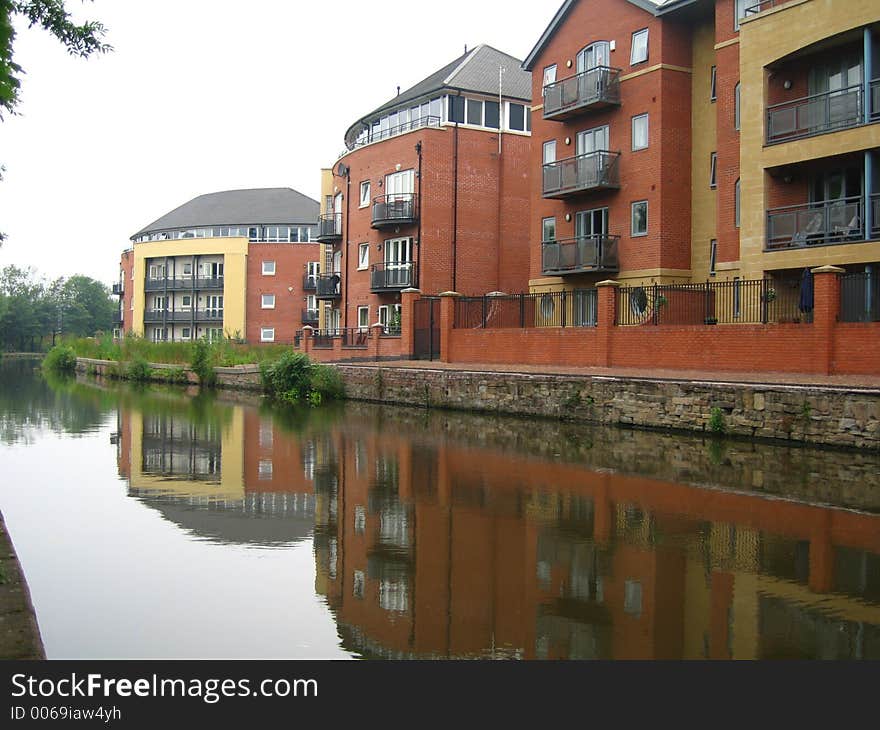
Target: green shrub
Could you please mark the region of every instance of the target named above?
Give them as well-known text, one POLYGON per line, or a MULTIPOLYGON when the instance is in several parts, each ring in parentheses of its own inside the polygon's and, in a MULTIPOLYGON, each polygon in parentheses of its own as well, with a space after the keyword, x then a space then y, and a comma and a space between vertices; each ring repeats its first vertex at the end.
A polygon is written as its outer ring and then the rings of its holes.
POLYGON ((188 383, 188 378, 185 369, 180 367, 176 367, 165 371, 166 379, 169 383, 178 384, 184 384, 188 383))
POLYGON ((311 390, 311 380, 314 367, 305 354, 288 350, 275 362, 262 362, 260 369, 263 388, 265 392, 278 399, 288 402, 297 402, 301 399, 307 397, 311 390))
POLYGON ((48 371, 59 373, 73 373, 75 370, 77 357, 73 347, 66 345, 57 345, 50 350, 44 359, 43 366, 48 371))
POLYGON ((213 386, 216 381, 216 375, 212 361, 212 349, 210 344, 205 340, 198 340, 195 344, 193 351, 191 363, 191 368, 196 374, 199 379, 200 384, 204 386, 213 386))
POLYGON ((316 364, 312 375, 311 384, 312 389, 321 395, 324 400, 338 400, 344 398, 344 382, 338 370, 334 367, 320 364, 316 364))
POLYGON ((126 371, 127 378, 136 382, 147 382, 153 378, 153 371, 148 362, 143 357, 137 356, 128 363, 126 371))
POLYGON ((723 412, 721 408, 717 407, 713 407, 710 413, 709 428, 715 433, 723 434, 726 430, 723 412))

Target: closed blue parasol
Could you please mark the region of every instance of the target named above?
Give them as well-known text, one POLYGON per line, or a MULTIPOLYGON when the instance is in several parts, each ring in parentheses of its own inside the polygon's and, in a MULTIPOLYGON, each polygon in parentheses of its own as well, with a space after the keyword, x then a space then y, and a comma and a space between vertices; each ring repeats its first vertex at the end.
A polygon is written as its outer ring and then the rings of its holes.
POLYGON ((814 292, 812 271, 808 268, 805 268, 802 276, 800 291, 799 310, 804 313, 809 313, 813 311, 814 305, 814 292))

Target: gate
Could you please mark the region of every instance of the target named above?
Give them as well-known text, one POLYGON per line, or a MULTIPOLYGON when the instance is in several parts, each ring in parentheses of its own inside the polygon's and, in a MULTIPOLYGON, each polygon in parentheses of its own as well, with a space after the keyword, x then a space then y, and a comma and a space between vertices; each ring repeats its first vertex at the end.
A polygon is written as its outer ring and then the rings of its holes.
POLYGON ((422 359, 433 360, 439 358, 440 352, 440 299, 436 297, 423 297, 414 303, 414 310, 413 355, 414 359, 422 359))

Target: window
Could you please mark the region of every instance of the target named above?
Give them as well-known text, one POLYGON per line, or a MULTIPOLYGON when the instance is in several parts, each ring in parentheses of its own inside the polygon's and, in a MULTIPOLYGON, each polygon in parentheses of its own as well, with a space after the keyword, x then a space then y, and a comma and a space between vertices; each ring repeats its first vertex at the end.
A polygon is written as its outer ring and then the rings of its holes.
POLYGON ((186 340, 191 338, 191 329, 189 328, 182 328, 181 338, 186 340))
POLYGON ((261 342, 274 342, 275 338, 275 328, 261 328, 261 342))
POLYGON ((576 59, 577 63, 576 68, 578 75, 595 68, 610 66, 610 41, 596 41, 579 52, 576 59))
POLYGON ((556 240, 556 224, 555 217, 550 217, 548 218, 544 218, 542 222, 542 242, 551 242, 556 240))
POLYGON ((648 114, 642 114, 632 118, 632 150, 634 151, 648 148, 648 114))
POLYGON ((551 140, 544 143, 543 148, 543 164, 549 164, 556 161, 556 140, 551 140))
POLYGON ((484 111, 485 115, 484 126, 488 128, 496 129, 500 129, 500 107, 498 102, 490 101, 484 101, 484 111))
POLYGON ((647 61, 648 57, 648 29, 643 29, 632 34, 631 59, 631 65, 647 61))
POLYGON ((261 303, 262 309, 275 309, 275 294, 263 294, 261 297, 261 303))
POLYGON ((757 0, 735 0, 735 9, 734 28, 737 32, 740 28, 740 22, 746 15, 746 9, 752 5, 756 4, 757 0))
POLYGON ((166 270, 165 265, 161 264, 162 265, 150 265, 149 270, 149 278, 153 280, 164 279, 166 270))
POLYGON ((527 110, 524 105, 515 103, 508 103, 508 129, 514 131, 530 131, 530 122, 528 118, 527 110))
POLYGON ((736 131, 740 129, 741 112, 740 99, 740 84, 739 82, 735 85, 734 94, 734 127, 736 131))
POLYGON ((741 200, 740 181, 738 178, 735 183, 735 227, 738 228, 740 227, 741 214, 741 200))
POLYGON ((368 268, 369 264, 369 243, 363 243, 359 244, 358 255, 358 270, 363 270, 368 268))
POLYGON ((276 272, 276 265, 275 261, 262 261, 262 274, 265 276, 274 276, 276 272))
POLYGON ((717 188, 717 152, 712 152, 710 156, 710 171, 709 182, 710 188, 717 188))
POLYGON ((482 119, 483 105, 482 101, 470 99, 467 99, 466 103, 467 105, 467 109, 466 120, 468 124, 482 126, 482 119))
POLYGON ((370 204, 370 181, 364 181, 360 183, 360 200, 359 207, 363 208, 370 204))
POLYGON ((633 202, 631 208, 631 235, 634 237, 647 235, 648 219, 648 201, 633 202))
POLYGON ((710 242, 709 271, 709 276, 716 276, 717 245, 717 240, 713 238, 710 242))
POLYGON ((465 118, 465 101, 464 97, 456 96, 448 96, 448 118, 449 122, 458 123, 463 123, 465 118))
POLYGON ((543 78, 543 87, 548 85, 556 82, 557 68, 555 64, 545 68, 543 78))
POLYGON ((113 331, 113 339, 120 339, 121 337, 121 332, 120 328, 114 328, 113 331))
POLYGON ((190 263, 187 263, 183 264, 183 274, 187 276, 191 276, 192 272, 192 264, 190 263))
POLYGON ((182 298, 182 308, 187 309, 191 308, 191 303, 192 301, 191 296, 185 294, 182 298))
POLYGON ((273 462, 269 459, 259 460, 258 469, 258 476, 259 480, 271 480, 273 475, 273 462))
POLYGON ((710 85, 710 101, 715 102, 717 98, 716 94, 717 82, 717 68, 714 64, 711 68, 710 85))
POLYGON ((355 534, 360 535, 365 534, 366 522, 366 511, 365 506, 359 505, 355 507, 354 514, 354 526, 355 534))
POLYGON ((357 311, 358 315, 358 327, 362 329, 366 329, 369 325, 369 306, 360 306, 357 311))
POLYGON ((414 170, 411 169, 387 175, 385 181, 385 190, 386 196, 401 195, 409 195, 413 193, 414 189, 414 170))

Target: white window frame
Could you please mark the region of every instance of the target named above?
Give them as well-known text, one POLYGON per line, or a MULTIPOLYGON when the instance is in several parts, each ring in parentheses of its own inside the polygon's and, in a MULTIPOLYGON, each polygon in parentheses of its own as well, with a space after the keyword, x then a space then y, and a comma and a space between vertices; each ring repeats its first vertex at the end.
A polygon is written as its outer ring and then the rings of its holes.
POLYGON ((360 182, 360 197, 359 208, 364 208, 369 206, 371 201, 371 184, 369 180, 360 182))
POLYGON ((639 200, 631 203, 631 237, 644 237, 648 235, 649 225, 649 219, 648 200, 639 200), (642 232, 636 232, 635 228, 636 218, 635 214, 637 206, 641 206, 644 205, 645 213, 645 222, 644 226, 645 230, 642 232))
POLYGON ((542 219, 542 242, 555 242, 557 238, 556 220, 555 216, 550 216, 542 219), (547 238, 546 234, 548 223, 552 221, 553 231, 553 238, 547 238))
POLYGON ((545 67, 543 74, 543 87, 545 87, 556 82, 557 78, 557 64, 553 64, 545 67))
POLYGON ((740 21, 746 17, 745 10, 755 4, 757 0, 735 0, 734 5, 734 31, 740 31, 740 21))
POLYGON ((357 270, 365 270, 369 268, 369 243, 361 243, 358 247, 358 265, 357 270))
POLYGON ((365 306, 358 306, 357 310, 358 322, 358 328, 362 330, 368 329, 370 325, 369 318, 369 305, 365 306))
POLYGON ((181 334, 181 338, 185 340, 193 339, 192 338, 191 334, 192 336, 191 328, 185 327, 186 328, 182 328, 181 334))
POLYGON ((192 309, 192 295, 182 295, 181 302, 181 309, 186 310, 192 309), (186 300, 190 300, 188 304, 186 300))
POLYGON ((262 261, 262 276, 276 276, 276 261, 262 261))
POLYGON ((735 226, 738 230, 741 225, 741 182, 738 178, 735 183, 735 226))
POLYGON ((543 164, 548 164, 555 163, 557 160, 556 156, 557 152, 557 142, 555 139, 549 140, 543 143, 542 153, 543 159, 543 164))
POLYGON ((710 167, 709 186, 712 190, 717 188, 717 152, 712 152, 710 156, 710 167))
POLYGON ((717 254, 717 239, 711 239, 710 242, 709 272, 709 276, 713 277, 716 276, 717 254))
POLYGON ((261 330, 261 342, 275 342, 275 328, 267 328, 263 327, 261 330))
POLYGON ((276 298, 275 294, 261 294, 261 308, 265 310, 268 309, 275 309, 276 305, 276 298))
POLYGON ((713 65, 711 68, 710 85, 710 101, 714 103, 717 99, 717 66, 713 65))
POLYGON ((632 151, 636 151, 648 149, 649 145, 649 113, 644 113, 632 117, 632 151), (637 122, 639 122, 644 119, 644 144, 637 146, 636 137, 637 122))
POLYGON ((647 62, 649 58, 649 28, 643 28, 643 29, 633 32, 631 44, 631 53, 630 66, 642 63, 647 62), (637 39, 641 39, 644 36, 644 57, 637 58, 636 55, 637 43, 637 39))

